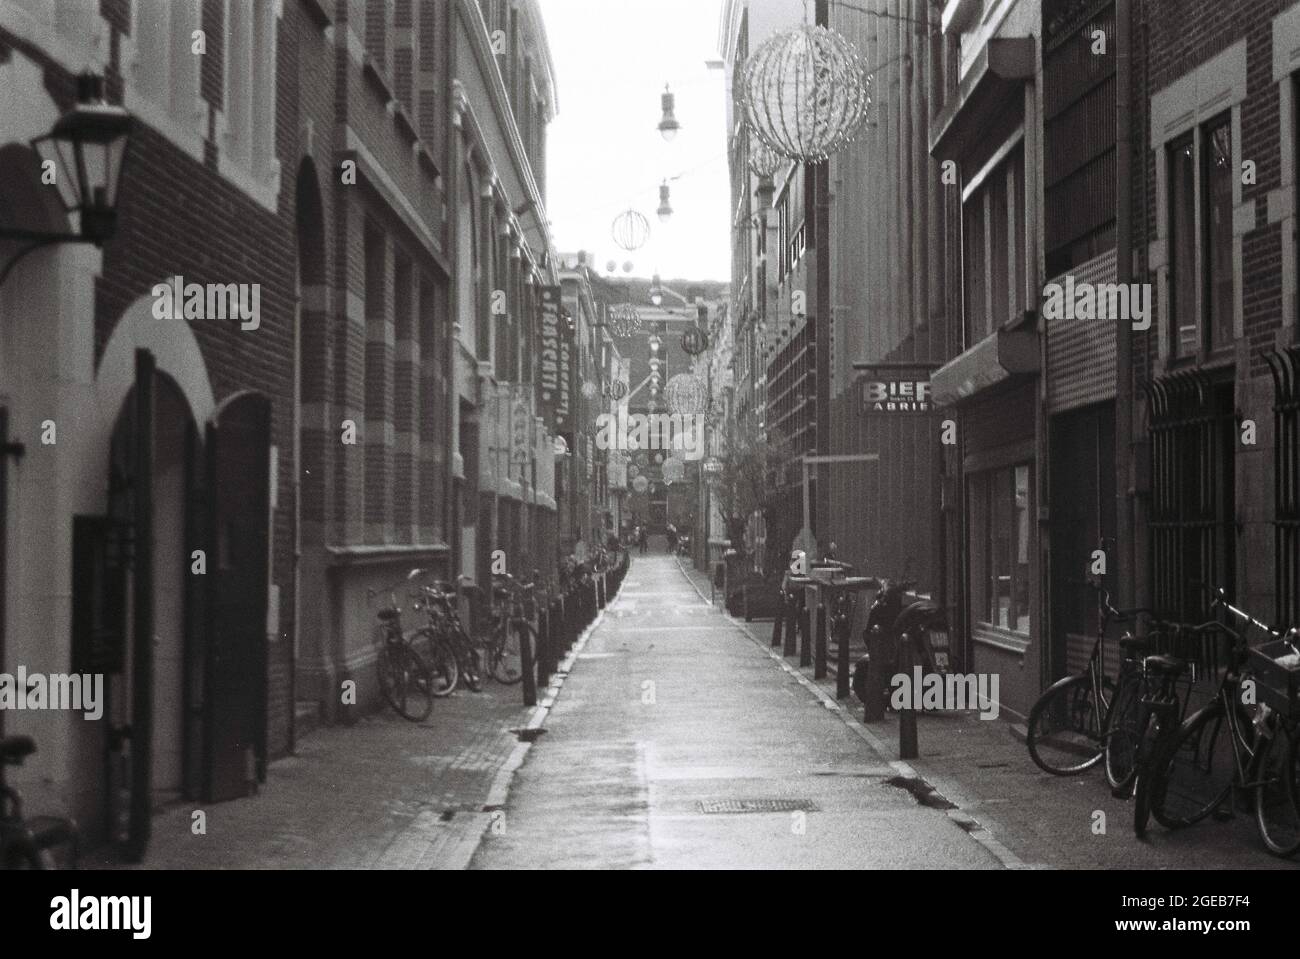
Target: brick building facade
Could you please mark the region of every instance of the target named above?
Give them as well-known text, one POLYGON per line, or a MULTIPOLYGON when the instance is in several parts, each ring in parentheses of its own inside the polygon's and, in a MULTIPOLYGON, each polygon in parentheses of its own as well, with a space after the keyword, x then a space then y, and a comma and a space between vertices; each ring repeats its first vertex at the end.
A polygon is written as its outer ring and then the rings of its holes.
POLYGON ((557 283, 543 201, 544 127, 554 112, 553 78, 537 3, 365 0, 25 0, 0 6, 0 223, 11 229, 71 231, 30 144, 74 104, 76 75, 87 68, 106 77, 107 98, 134 118, 118 200, 117 232, 101 248, 67 243, 25 252, 21 243, 0 239, 0 264, 24 254, 1 287, 0 429, 7 444, 3 478, 0 670, 106 673, 106 706, 100 722, 69 712, 0 712, 4 732, 32 734, 40 750, 14 779, 34 808, 74 815, 90 842, 125 839, 128 856, 145 854, 152 808, 178 798, 215 802, 256 791, 270 761, 291 753, 303 722, 346 721, 378 703, 368 589, 390 584, 416 565, 485 581, 492 547, 505 542, 514 564, 529 551, 554 569, 553 440, 533 398, 539 288, 557 283), (159 303, 187 284, 257 290, 255 320, 168 316, 159 303), (480 492, 488 488, 516 505, 484 514, 480 492), (504 442, 524 452, 496 474, 504 442))

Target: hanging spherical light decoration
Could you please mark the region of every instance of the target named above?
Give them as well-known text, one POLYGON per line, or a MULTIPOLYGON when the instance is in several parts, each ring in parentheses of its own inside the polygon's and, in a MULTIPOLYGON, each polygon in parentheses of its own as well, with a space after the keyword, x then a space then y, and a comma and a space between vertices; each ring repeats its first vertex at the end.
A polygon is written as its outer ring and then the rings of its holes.
POLYGON ((825 27, 804 25, 775 34, 753 52, 745 68, 743 94, 746 122, 755 135, 778 155, 801 162, 822 162, 857 135, 866 119, 871 100, 869 74, 855 46, 843 36, 825 27))
POLYGON ((630 260, 623 262, 622 267, 624 274, 629 274, 633 271, 634 267, 634 263, 630 260))
POLYGON ((630 304, 618 304, 611 307, 609 313, 609 325, 613 335, 620 338, 633 335, 641 329, 642 322, 638 311, 630 304))
POLYGON ((612 225, 612 237, 619 247, 630 252, 638 249, 644 245, 650 236, 650 225, 648 220, 644 215, 633 209, 628 209, 615 218, 612 225))
POLYGON ((698 376, 690 373, 679 373, 670 378, 664 388, 664 395, 670 412, 690 416, 698 415, 707 411, 709 398, 707 386, 698 376))
POLYGON ((749 147, 749 169, 756 176, 762 179, 771 178, 788 160, 779 155, 756 135, 750 138, 749 147))

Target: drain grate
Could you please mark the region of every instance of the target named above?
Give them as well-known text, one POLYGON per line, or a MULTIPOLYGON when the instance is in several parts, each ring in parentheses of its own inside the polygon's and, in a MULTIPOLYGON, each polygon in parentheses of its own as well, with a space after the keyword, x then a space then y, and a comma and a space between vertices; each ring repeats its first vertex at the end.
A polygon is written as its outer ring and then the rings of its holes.
POLYGON ((800 811, 811 812, 819 811, 817 805, 808 799, 757 798, 759 799, 724 799, 702 800, 698 802, 699 811, 706 814, 726 814, 800 811))

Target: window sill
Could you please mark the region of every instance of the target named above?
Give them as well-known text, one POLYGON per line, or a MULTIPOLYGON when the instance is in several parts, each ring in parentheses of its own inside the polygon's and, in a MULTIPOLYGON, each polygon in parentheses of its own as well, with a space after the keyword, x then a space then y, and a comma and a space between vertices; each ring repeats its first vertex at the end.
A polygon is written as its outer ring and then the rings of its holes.
POLYGON ((379 96, 385 107, 396 100, 395 96, 387 78, 381 70, 373 56, 365 54, 362 66, 363 75, 373 89, 379 96))
POLYGON ((972 638, 974 642, 1004 651, 1023 656, 1028 652, 1030 641, 1027 635, 998 627, 985 623, 977 623, 972 630, 972 638))

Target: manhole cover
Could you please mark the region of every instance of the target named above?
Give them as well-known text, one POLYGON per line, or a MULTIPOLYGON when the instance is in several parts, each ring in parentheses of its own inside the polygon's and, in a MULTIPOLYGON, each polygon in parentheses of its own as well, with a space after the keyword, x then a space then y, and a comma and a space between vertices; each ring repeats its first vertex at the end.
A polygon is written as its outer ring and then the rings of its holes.
POLYGON ((698 801, 700 812, 707 814, 750 813, 801 811, 812 812, 820 811, 815 803, 807 799, 718 799, 698 801))

